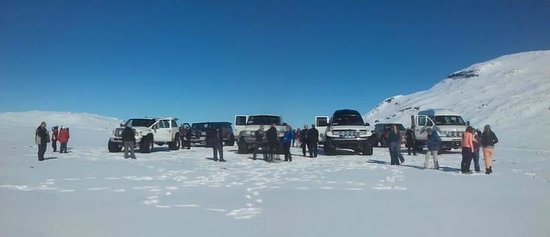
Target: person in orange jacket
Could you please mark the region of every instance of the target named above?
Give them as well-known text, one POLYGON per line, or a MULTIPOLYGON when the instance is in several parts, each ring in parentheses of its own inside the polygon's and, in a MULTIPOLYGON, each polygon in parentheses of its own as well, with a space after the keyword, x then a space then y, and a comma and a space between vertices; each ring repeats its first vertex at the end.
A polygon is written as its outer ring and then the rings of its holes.
POLYGON ((69 130, 69 129, 63 126, 62 126, 60 130, 59 129, 58 139, 61 145, 60 149, 60 153, 67 153, 67 144, 70 137, 69 130))
POLYGON ((474 131, 473 127, 469 126, 468 126, 462 137, 462 157, 461 168, 461 172, 465 174, 470 174, 472 173, 470 169, 471 162, 473 158, 474 148, 474 131))

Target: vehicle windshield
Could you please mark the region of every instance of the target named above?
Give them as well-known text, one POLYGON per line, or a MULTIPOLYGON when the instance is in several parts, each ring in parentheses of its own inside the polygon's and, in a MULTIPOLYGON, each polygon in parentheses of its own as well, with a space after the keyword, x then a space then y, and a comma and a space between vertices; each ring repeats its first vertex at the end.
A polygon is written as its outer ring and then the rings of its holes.
POLYGON ((399 131, 406 131, 406 129, 403 124, 379 124, 375 126, 375 129, 378 130, 383 131, 387 131, 391 130, 392 126, 395 125, 398 127, 399 131))
POLYGON ((251 116, 248 118, 247 125, 270 125, 272 124, 281 125, 281 118, 277 116, 251 116))
POLYGON ((133 127, 148 127, 154 124, 157 121, 154 119, 129 119, 125 124, 126 126, 129 125, 133 127))
POLYGON ((193 123, 191 129, 195 131, 203 130, 207 129, 208 125, 208 123, 193 123))
POLYGON ((462 118, 460 117, 462 116, 435 116, 435 117, 434 121, 436 125, 466 125, 466 124, 462 118))
POLYGON ((364 122, 362 118, 359 114, 351 113, 347 113, 349 114, 340 114, 336 116, 334 116, 332 121, 332 125, 360 125, 364 126, 364 122))

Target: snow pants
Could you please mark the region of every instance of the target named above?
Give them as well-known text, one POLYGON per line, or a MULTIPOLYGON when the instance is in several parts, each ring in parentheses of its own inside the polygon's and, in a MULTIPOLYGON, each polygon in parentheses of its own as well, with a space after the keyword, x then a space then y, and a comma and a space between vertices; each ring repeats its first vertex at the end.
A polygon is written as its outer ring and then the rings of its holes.
POLYGON ((427 169, 429 167, 429 163, 430 155, 433 159, 434 163, 434 169, 439 169, 438 159, 437 154, 438 156, 438 150, 430 150, 426 152, 424 167, 425 168, 427 169))
POLYGON ((391 142, 389 145, 389 149, 391 161, 391 165, 398 165, 400 164, 400 160, 399 158, 400 154, 400 150, 401 146, 399 142, 391 142))
POLYGON ((136 157, 135 158, 134 146, 134 142, 132 141, 125 141, 123 142, 124 150, 124 158, 130 158, 135 159, 136 157), (128 152, 130 152, 130 156, 129 157, 128 152))

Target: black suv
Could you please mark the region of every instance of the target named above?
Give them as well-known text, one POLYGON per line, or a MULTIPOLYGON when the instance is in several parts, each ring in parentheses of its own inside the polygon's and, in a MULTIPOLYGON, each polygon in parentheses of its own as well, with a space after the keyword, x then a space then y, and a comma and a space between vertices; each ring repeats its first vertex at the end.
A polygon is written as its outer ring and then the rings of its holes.
POLYGON ((392 125, 396 125, 400 131, 401 134, 403 138, 404 138, 406 131, 405 126, 404 128, 403 124, 397 123, 379 123, 377 124, 376 124, 373 132, 372 139, 374 146, 378 146, 379 143, 381 147, 387 147, 388 145, 386 140, 387 140, 389 132, 391 129, 392 125))
POLYGON ((221 128, 222 130, 224 145, 227 146, 233 146, 235 142, 235 138, 233 133, 232 124, 229 122, 201 122, 199 123, 193 123, 191 126, 191 138, 190 140, 192 145, 197 146, 210 146, 209 142, 207 139, 207 133, 209 129, 214 129, 221 128))

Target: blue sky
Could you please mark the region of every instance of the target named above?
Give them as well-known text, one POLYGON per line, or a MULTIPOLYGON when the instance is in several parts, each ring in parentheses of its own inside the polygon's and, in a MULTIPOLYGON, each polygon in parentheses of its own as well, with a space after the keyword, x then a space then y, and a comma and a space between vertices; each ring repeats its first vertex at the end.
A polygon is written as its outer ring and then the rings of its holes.
POLYGON ((451 73, 473 64, 503 55, 525 51, 550 49, 550 1, 291 1, 135 1, 1 1, 0 5, 0 112, 34 110, 88 112, 125 119, 130 117, 174 115, 182 121, 232 121, 235 114, 269 113, 281 115, 294 126, 311 123, 314 115, 330 115, 335 109, 350 108, 366 113, 387 97, 427 89, 451 73))

